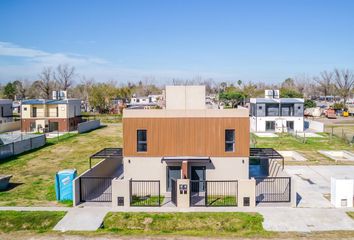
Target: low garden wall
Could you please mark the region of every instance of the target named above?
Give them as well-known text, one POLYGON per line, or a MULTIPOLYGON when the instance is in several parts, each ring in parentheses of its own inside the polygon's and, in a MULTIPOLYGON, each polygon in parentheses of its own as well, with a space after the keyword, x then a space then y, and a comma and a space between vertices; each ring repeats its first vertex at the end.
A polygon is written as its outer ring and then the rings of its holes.
POLYGON ((0 126, 0 133, 8 132, 13 131, 20 130, 21 125, 21 121, 14 121, 12 122, 1 123, 0 126))
POLYGON ((91 120, 89 121, 83 122, 78 124, 78 133, 84 133, 98 128, 102 125, 100 125, 100 120, 91 120))

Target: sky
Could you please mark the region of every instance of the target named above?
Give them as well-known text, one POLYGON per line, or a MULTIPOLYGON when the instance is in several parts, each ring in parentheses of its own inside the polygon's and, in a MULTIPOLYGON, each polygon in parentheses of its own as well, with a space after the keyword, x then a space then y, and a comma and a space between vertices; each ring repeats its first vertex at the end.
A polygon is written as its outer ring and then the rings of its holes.
POLYGON ((198 78, 206 79, 211 78, 217 82, 221 81, 234 82, 238 80, 255 82, 278 83, 289 77, 300 75, 314 76, 324 70, 331 70, 335 68, 354 68, 354 0, 331 1, 325 0, 252 0, 245 1, 227 0, 178 0, 173 1, 113 0, 35 0, 0 0, 0 83, 21 79, 36 80, 43 67, 54 67, 60 64, 68 64, 76 67, 78 81, 82 76, 100 81, 114 80, 121 84, 131 81, 147 80, 154 83, 168 83, 173 79, 190 80, 198 78))

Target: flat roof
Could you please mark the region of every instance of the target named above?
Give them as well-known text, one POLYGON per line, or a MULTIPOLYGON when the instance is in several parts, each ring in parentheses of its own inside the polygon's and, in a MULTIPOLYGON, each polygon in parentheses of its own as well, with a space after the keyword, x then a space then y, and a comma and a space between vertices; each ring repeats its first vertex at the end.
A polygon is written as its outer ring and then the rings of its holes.
POLYGON ((277 99, 273 98, 251 98, 250 101, 252 103, 272 103, 276 104, 281 103, 304 103, 304 99, 298 98, 281 98, 277 99))
POLYGON ((123 118, 183 118, 190 117, 201 118, 206 117, 210 118, 227 117, 249 117, 249 110, 246 108, 239 108, 235 109, 199 109, 195 110, 189 109, 184 110, 160 109, 123 109, 123 118))
POLYGON ((37 105, 44 104, 68 104, 73 101, 82 101, 78 99, 71 99, 55 100, 37 99, 30 99, 28 100, 24 100, 20 103, 23 104, 37 105))

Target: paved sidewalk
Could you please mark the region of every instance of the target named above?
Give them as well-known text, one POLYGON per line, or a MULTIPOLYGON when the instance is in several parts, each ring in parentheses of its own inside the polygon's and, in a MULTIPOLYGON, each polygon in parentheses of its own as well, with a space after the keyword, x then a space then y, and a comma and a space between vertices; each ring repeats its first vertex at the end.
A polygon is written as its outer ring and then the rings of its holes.
POLYGON ((64 231, 96 231, 101 225, 105 216, 111 209, 103 207, 95 207, 91 208, 87 207, 85 208, 74 208, 70 209, 63 219, 60 220, 53 230, 64 231))
POLYGON ((292 231, 300 232, 323 231, 328 231, 345 230, 354 231, 354 220, 349 217, 346 213, 346 211, 354 211, 354 209, 314 208, 259 208, 259 213, 263 215, 264 219, 263 226, 266 230, 273 231, 287 232, 292 231))

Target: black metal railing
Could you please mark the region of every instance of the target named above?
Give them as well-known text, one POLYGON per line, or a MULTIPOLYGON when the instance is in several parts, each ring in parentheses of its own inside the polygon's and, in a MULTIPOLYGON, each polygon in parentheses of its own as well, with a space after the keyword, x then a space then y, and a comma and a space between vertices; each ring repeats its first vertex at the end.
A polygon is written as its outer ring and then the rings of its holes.
POLYGON ((158 180, 130 180, 130 206, 160 206, 164 199, 164 197, 160 195, 160 181, 158 180))
POLYGON ((257 203, 266 202, 270 203, 283 202, 290 202, 291 200, 291 178, 289 177, 257 177, 259 178, 255 178, 256 182, 256 201, 257 203))
POLYGON ((171 201, 176 207, 177 205, 177 190, 178 192, 177 185, 177 180, 175 179, 171 179, 171 201))
POLYGON ((79 178, 80 190, 80 201, 83 202, 111 202, 112 200, 112 177, 98 177, 84 176, 79 178))
POLYGON ((190 182, 190 206, 209 206, 213 207, 222 206, 237 206, 238 202, 238 180, 210 180, 206 181, 192 180, 190 182))

